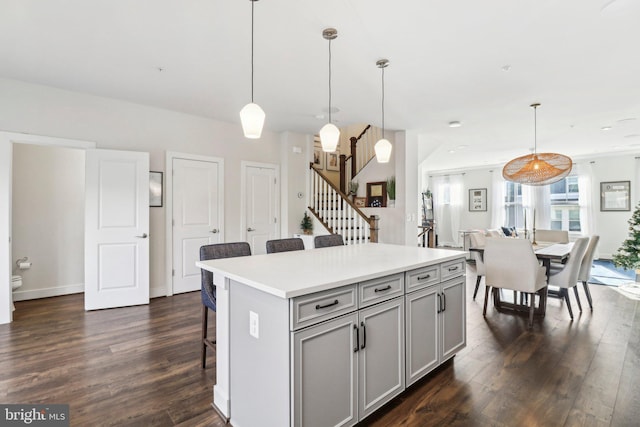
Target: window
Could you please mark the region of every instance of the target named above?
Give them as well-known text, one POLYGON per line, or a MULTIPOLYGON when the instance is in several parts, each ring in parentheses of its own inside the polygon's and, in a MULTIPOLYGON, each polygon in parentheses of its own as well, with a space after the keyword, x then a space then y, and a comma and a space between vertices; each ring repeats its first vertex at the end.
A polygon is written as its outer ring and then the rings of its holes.
POLYGON ((522 195, 522 188, 521 184, 507 181, 506 183, 505 200, 505 226, 510 227, 523 228, 524 224, 524 213, 522 195))
POLYGON ((550 228, 556 230, 567 230, 571 232, 581 232, 580 221, 580 210, 578 198, 578 176, 570 176, 550 185, 550 191, 551 195, 550 206, 550 228))

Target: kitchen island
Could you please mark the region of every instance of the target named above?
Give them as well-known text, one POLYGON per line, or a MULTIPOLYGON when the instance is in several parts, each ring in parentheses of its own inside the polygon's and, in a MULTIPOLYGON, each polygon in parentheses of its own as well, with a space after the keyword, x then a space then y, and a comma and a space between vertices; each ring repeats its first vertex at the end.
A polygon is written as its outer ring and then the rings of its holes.
POLYGON ((197 266, 213 272, 217 293, 216 332, 217 346, 216 372, 217 382, 214 388, 214 406, 236 427, 267 426, 305 426, 354 425, 375 411, 410 385, 453 356, 466 345, 465 280, 465 252, 382 244, 364 244, 197 262, 197 266))

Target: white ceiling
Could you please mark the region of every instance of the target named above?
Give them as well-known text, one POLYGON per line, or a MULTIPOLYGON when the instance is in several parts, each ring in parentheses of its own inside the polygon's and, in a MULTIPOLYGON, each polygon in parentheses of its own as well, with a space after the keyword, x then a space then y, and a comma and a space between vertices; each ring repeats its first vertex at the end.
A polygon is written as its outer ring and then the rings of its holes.
MULTIPOLYGON (((338 126, 359 123, 381 124, 381 74, 374 62, 387 57, 391 63, 385 72, 385 119, 387 129, 417 130, 435 170, 500 163, 529 152, 533 145, 533 101, 542 103, 537 115, 538 152, 553 151, 575 156, 607 152, 640 152, 640 0, 314 0, 260 0, 255 5, 255 101, 265 109, 267 130, 316 133, 328 118, 319 118, 328 106, 328 42, 320 36, 325 27, 335 27, 340 34, 333 43, 333 106, 341 110, 332 116, 338 126), (454 119, 463 122, 460 128, 447 127, 454 119)), ((239 122, 238 112, 250 99, 250 0, 0 0, 0 77, 19 80, 140 103, 231 122, 239 122)))

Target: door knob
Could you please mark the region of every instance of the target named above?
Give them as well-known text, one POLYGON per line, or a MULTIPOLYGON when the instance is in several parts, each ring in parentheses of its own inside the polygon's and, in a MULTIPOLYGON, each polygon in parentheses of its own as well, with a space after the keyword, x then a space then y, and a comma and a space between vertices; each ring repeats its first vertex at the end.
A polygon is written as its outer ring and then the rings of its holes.
POLYGON ((218 229, 214 229, 209 232, 213 233, 214 233, 214 234, 219 232, 219 230, 218 229))
POLYGON ((256 230, 250 227, 246 229, 248 230, 246 231, 251 232, 256 230))
POLYGON ((143 238, 143 239, 148 237, 147 233, 143 233, 142 235, 136 236, 135 237, 139 238, 143 238))

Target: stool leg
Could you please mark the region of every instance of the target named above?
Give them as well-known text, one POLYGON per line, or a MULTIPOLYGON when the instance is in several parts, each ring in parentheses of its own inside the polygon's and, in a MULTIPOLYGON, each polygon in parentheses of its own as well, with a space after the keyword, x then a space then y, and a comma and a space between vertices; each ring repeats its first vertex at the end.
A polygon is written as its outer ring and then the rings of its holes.
POLYGON ((203 305, 202 308, 202 323, 201 344, 202 348, 201 357, 201 366, 204 370, 206 366, 206 345, 208 322, 208 310, 207 306, 203 305))

